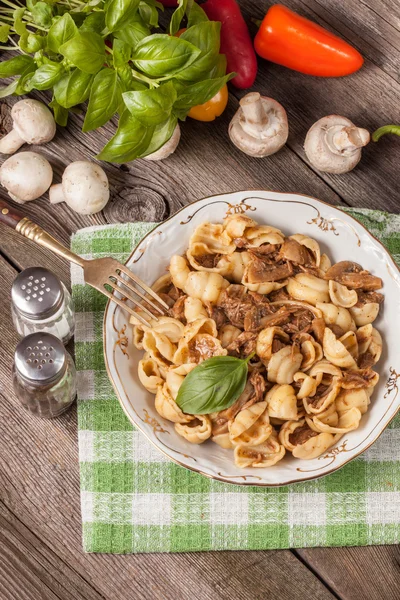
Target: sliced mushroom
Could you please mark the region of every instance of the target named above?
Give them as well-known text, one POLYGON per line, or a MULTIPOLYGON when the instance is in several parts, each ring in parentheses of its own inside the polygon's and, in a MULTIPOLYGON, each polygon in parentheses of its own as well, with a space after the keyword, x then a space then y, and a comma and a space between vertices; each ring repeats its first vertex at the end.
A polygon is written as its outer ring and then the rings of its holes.
POLYGON ((383 283, 381 278, 372 275, 367 271, 363 270, 359 264, 351 261, 342 261, 333 265, 325 274, 325 279, 329 280, 333 280, 351 289, 358 289, 368 291, 373 291, 382 288, 383 283))
POLYGON ((257 92, 252 92, 244 96, 240 101, 240 107, 234 116, 229 126, 229 135, 232 143, 245 153, 251 156, 261 158, 276 153, 286 143, 288 136, 288 122, 285 109, 274 99, 262 96, 257 92))

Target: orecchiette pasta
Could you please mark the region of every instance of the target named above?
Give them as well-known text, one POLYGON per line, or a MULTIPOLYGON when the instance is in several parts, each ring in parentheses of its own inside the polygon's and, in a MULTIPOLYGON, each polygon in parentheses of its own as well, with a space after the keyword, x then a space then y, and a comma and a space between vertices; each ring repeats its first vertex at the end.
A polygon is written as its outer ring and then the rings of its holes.
POLYGON ((278 439, 277 433, 273 430, 271 434, 265 442, 255 446, 245 446, 241 444, 235 446, 234 455, 236 466, 240 468, 251 467, 260 468, 273 466, 283 458, 285 454, 285 449, 278 439))
POLYGON ((271 390, 268 391, 265 398, 268 404, 268 412, 271 417, 277 418, 283 420, 295 420, 298 418, 297 399, 294 388, 291 385, 286 384, 273 386, 271 390))
POLYGON ((356 368, 356 362, 353 356, 354 337, 349 338, 349 334, 354 334, 354 332, 348 332, 338 340, 330 328, 326 328, 324 333, 323 344, 323 349, 325 357, 333 364, 342 368, 356 368), (351 344, 348 349, 347 340, 351 344))
POLYGON ((179 435, 183 437, 188 441, 194 444, 201 444, 209 438, 211 437, 212 430, 210 418, 206 415, 195 415, 193 420, 187 423, 181 423, 177 422, 175 425, 175 430, 179 435))
POLYGON ((280 384, 289 384, 293 382, 294 375, 299 369, 303 359, 303 357, 297 346, 293 345, 294 346, 286 346, 273 354, 270 359, 268 365, 268 380, 280 384))
POLYGON ((358 302, 358 298, 356 290, 351 290, 345 286, 333 280, 329 280, 329 295, 332 303, 337 306, 346 308, 350 308, 358 302))
POLYGON ((358 327, 374 322, 378 315, 380 307, 378 303, 371 302, 373 303, 367 303, 360 306, 356 305, 350 308, 350 313, 354 320, 357 327, 358 327))
POLYGON ((293 299, 306 302, 315 306, 319 303, 329 302, 328 282, 323 279, 317 277, 306 273, 300 273, 290 278, 287 287, 288 292, 293 299))
POLYGON ((199 319, 203 318, 207 318, 208 316, 207 312, 201 301, 197 298, 192 298, 191 296, 187 296, 184 300, 184 316, 188 324, 199 319))
POLYGON ((138 373, 139 379, 142 385, 150 392, 154 394, 157 392, 158 386, 162 385, 164 382, 160 372, 159 366, 157 364, 154 360, 149 358, 140 360, 138 364, 138 373))
POLYGON ((325 323, 330 327, 335 326, 344 332, 350 331, 355 331, 356 327, 353 319, 350 313, 347 309, 343 307, 337 306, 331 303, 317 303, 317 307, 321 310, 325 323))
MULTIPOLYGON (((138 377, 145 389, 155 395, 155 408, 161 417, 173 423, 176 434, 193 444, 214 443, 221 447, 220 452, 231 452, 237 468, 262 468, 275 466, 289 451, 294 458, 308 460, 320 457, 345 434, 357 428, 368 408, 380 375, 371 369, 381 358, 383 342, 378 330, 372 325, 378 315, 383 296, 378 290, 382 281, 351 261, 332 264, 328 255, 322 253, 318 241, 300 232, 287 237, 276 227, 259 224, 244 213, 228 215, 222 224, 202 223, 193 231, 185 256, 172 255, 168 273, 156 281, 153 287, 169 307, 167 316, 155 316, 146 328, 135 316, 131 317, 134 346, 145 353, 138 363, 138 377), (182 405, 180 389, 186 378, 200 363, 212 357, 214 361, 203 366, 203 372, 211 372, 218 358, 226 355, 248 359, 248 372, 242 393, 221 410, 207 414, 185 414, 177 403, 182 405)), ((206 389, 218 389, 218 381, 209 385, 207 380, 206 389)), ((206 401, 213 411, 212 398, 206 401)), ((191 374, 190 390, 195 380, 191 374)))
POLYGON ((158 413, 164 418, 175 423, 187 423, 193 419, 193 416, 184 414, 174 400, 165 382, 163 385, 158 387, 155 399, 155 407, 158 413))

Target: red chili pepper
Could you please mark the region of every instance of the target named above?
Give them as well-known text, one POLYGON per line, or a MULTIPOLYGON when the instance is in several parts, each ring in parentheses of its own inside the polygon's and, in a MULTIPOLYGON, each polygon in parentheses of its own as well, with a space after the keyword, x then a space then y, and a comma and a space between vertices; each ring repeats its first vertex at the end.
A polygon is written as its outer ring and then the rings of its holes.
POLYGON ((256 51, 260 56, 270 61, 300 72, 316 76, 331 77, 336 77, 348 75, 360 69, 363 64, 363 58, 359 52, 345 41, 313 22, 295 13, 284 6, 277 4, 270 8, 261 24, 254 43, 256 51))
POLYGON ((235 0, 208 0, 200 6, 205 12, 211 21, 221 21, 221 53, 225 54, 227 59, 227 72, 235 72, 238 74, 230 81, 238 88, 245 89, 252 86, 257 74, 257 60, 248 29, 240 10, 239 6, 235 0))

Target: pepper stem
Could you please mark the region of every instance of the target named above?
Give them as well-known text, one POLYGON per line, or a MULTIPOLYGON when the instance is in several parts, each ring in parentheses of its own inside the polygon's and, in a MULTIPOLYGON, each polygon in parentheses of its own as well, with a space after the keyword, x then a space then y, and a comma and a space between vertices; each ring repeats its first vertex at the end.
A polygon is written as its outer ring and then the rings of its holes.
POLYGON ((400 125, 386 125, 377 129, 372 135, 372 139, 375 143, 376 142, 384 135, 388 134, 392 134, 400 136, 400 125))

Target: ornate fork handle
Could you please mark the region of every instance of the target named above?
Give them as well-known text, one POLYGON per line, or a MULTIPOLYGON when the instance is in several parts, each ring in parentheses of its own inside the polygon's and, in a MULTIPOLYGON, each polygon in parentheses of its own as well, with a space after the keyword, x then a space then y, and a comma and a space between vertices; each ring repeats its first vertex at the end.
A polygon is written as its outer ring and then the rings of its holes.
POLYGON ((0 199, 0 222, 12 228, 25 237, 50 250, 71 262, 75 263, 83 268, 85 263, 84 259, 72 252, 52 236, 17 210, 9 205, 4 200, 0 199))

